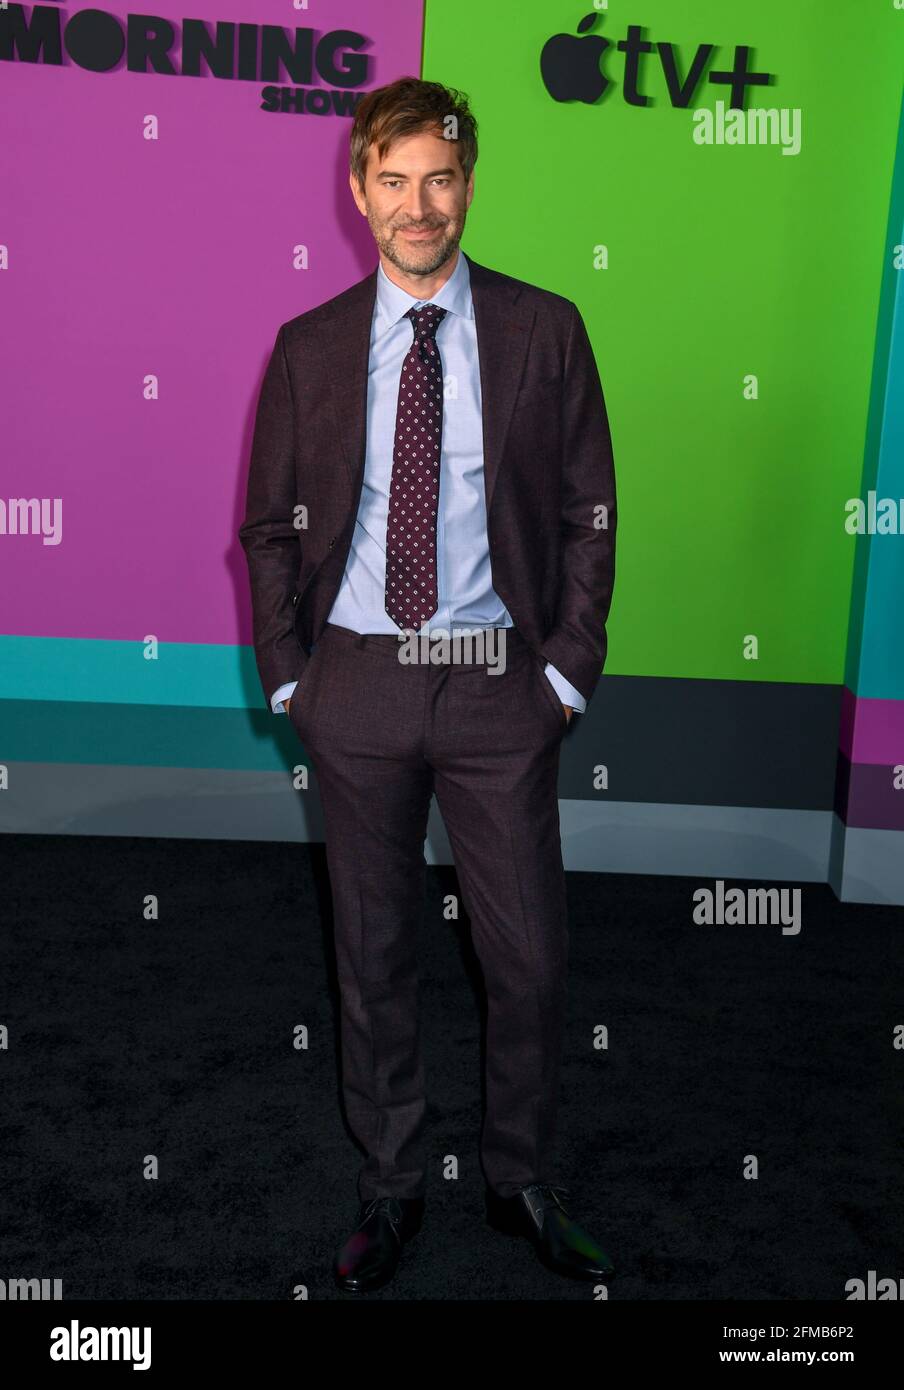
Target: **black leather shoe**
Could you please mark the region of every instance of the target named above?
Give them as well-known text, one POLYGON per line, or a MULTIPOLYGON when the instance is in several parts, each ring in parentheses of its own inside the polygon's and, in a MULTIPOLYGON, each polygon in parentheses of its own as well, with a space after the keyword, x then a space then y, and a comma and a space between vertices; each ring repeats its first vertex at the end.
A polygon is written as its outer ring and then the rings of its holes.
POLYGON ((486 1189, 487 1222, 492 1228, 506 1234, 525 1236, 531 1240, 542 1263, 557 1272, 575 1278, 603 1282, 614 1277, 615 1269, 612 1261, 587 1232, 571 1219, 565 1203, 571 1196, 568 1188, 538 1183, 526 1186, 511 1197, 502 1197, 490 1188, 486 1189))
POLYGON ((337 1253, 334 1265, 335 1280, 343 1291, 359 1293, 370 1292, 385 1286, 394 1277, 400 1258, 403 1244, 412 1239, 420 1229, 424 1207, 424 1198, 401 1198, 382 1196, 360 1203, 356 1228, 337 1253))

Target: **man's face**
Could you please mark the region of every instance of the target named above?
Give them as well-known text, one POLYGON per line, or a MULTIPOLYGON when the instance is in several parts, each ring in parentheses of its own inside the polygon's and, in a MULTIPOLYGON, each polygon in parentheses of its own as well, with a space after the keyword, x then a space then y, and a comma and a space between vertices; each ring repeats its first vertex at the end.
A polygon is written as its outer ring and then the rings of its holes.
POLYGON ((407 275, 431 275, 449 259, 459 245, 473 193, 473 173, 466 184, 458 158, 456 142, 426 132, 398 139, 379 162, 375 145, 369 147, 364 195, 352 175, 349 182, 359 210, 366 216, 381 255, 407 275))

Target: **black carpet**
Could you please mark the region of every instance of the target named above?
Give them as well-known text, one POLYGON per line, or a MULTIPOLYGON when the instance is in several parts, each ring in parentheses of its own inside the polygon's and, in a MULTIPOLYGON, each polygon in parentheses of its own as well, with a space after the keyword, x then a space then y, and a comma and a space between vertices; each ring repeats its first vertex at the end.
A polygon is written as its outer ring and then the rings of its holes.
MULTIPOLYGON (((0 1278, 62 1278, 64 1299, 291 1299, 302 1284, 311 1299, 350 1299, 331 1286, 331 1259, 354 1217, 359 1153, 342 1117, 338 1083, 338 1024, 328 885, 323 847, 70 837, 5 836, 0 1016, 10 1035, 0 1063, 4 1119, 0 1155, 0 1278), (146 895, 159 901, 159 919, 144 919, 146 895), (156 1180, 143 1176, 149 1155, 160 1165, 156 1180), (298 1026, 307 1029, 307 1047, 295 1047, 298 1026)), ((610 1299, 843 1299, 849 1278, 901 1277, 904 1052, 894 1047, 894 1027, 904 1023, 900 908, 841 905, 825 885, 803 885, 801 934, 783 937, 779 926, 695 926, 692 893, 712 880, 570 874, 570 1002, 561 1103, 558 1178, 572 1189, 574 1213, 612 1255, 619 1271, 610 1299), (742 1176, 749 1155, 759 1162, 755 1181, 742 1176), (593 1046, 600 1025, 608 1029, 608 1049, 593 1046)), ((443 898, 457 889, 453 869, 430 869, 421 947, 423 1036, 430 1098, 431 1163, 424 1225, 392 1284, 369 1299, 589 1299, 593 1288, 546 1272, 527 1245, 486 1228, 477 1150, 482 1100, 483 993, 466 921, 444 921, 443 898), (452 1156, 458 1178, 443 1177, 452 1156)))

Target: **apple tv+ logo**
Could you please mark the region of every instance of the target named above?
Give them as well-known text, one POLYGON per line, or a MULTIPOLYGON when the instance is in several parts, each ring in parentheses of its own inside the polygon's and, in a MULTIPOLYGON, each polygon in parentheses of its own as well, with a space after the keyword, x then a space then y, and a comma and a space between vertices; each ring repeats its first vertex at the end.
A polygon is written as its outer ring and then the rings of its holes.
MULTIPOLYGON (((601 15, 594 10, 579 22, 576 35, 560 33, 549 38, 542 49, 540 63, 542 80, 551 97, 560 102, 578 101, 593 105, 600 100, 611 84, 600 65, 604 54, 611 45, 606 37, 588 32, 601 15)), ((657 51, 673 108, 689 108, 698 88, 703 72, 717 45, 701 42, 684 79, 679 73, 675 45, 670 42, 651 43, 643 38, 644 26, 629 24, 626 37, 615 44, 616 49, 625 54, 623 90, 625 102, 635 106, 648 106, 652 99, 640 90, 645 56, 657 51)), ((747 87, 768 85, 773 79, 771 74, 750 70, 751 49, 746 46, 735 46, 733 68, 726 71, 710 71, 708 82, 728 86, 731 92, 730 107, 744 110, 747 87)))

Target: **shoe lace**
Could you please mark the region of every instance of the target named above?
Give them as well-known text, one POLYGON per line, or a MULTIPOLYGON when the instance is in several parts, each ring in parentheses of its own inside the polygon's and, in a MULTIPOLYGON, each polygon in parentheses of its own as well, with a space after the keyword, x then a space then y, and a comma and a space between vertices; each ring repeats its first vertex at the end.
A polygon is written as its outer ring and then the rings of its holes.
POLYGON ((365 1205, 360 1224, 364 1224, 377 1210, 382 1210, 395 1225, 401 1218, 401 1208, 397 1199, 391 1196, 378 1196, 368 1201, 365 1205))
POLYGON ((566 1215, 570 1214, 563 1203, 571 1198, 571 1190, 567 1187, 561 1185, 543 1184, 533 1184, 524 1190, 533 1193, 537 1193, 540 1199, 540 1210, 544 1211, 553 1206, 558 1206, 566 1215))

